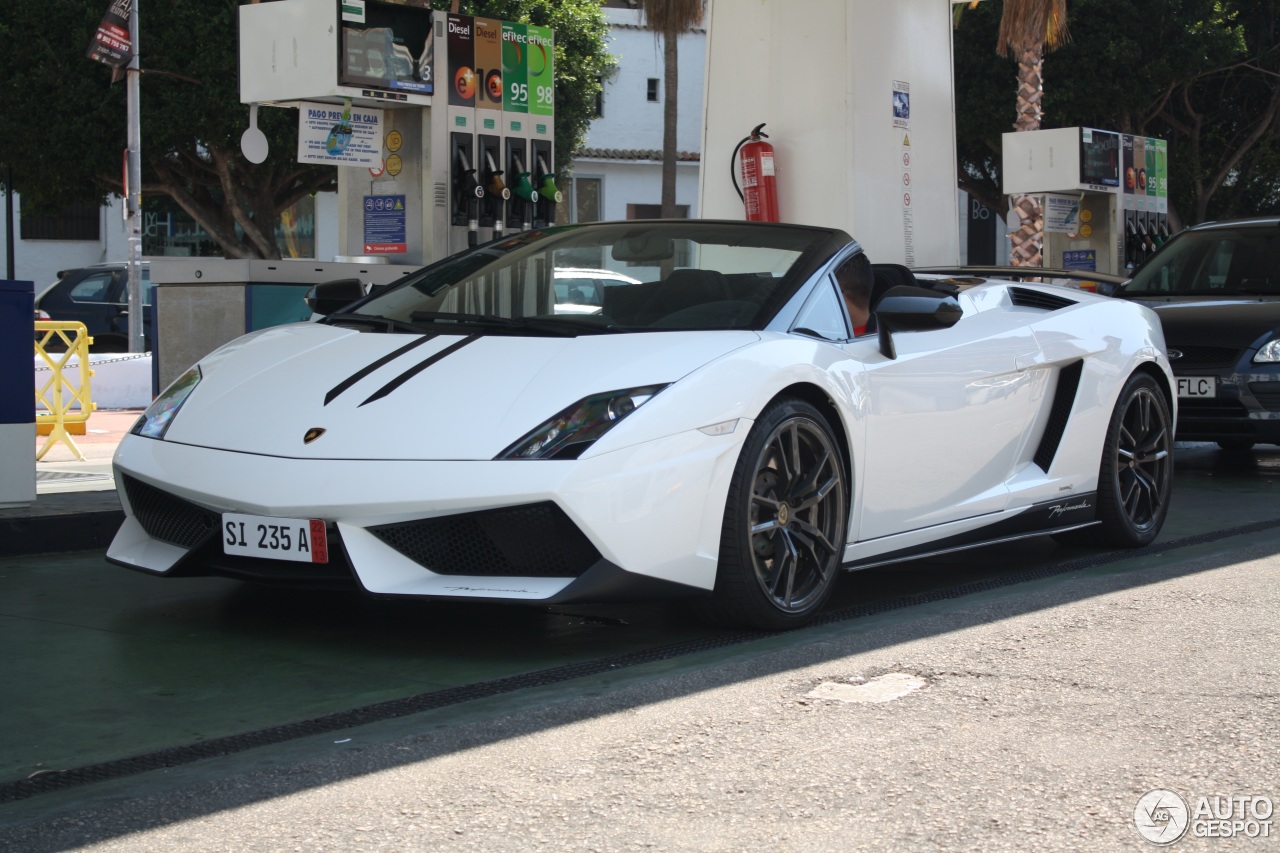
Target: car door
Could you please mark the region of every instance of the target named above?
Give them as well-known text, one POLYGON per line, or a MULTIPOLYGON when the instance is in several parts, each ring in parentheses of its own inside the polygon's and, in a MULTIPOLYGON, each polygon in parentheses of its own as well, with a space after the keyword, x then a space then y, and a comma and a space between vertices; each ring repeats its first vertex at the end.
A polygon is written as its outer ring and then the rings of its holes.
POLYGON ((54 320, 83 323, 91 337, 111 332, 110 318, 114 311, 112 304, 115 272, 109 269, 86 269, 74 278, 70 276, 54 288, 57 295, 56 301, 46 300, 41 304, 54 320))
POLYGON ((896 359, 883 356, 874 337, 857 339, 846 345, 852 355, 865 363, 865 448, 862 461, 860 515, 856 522, 856 541, 864 541, 1004 510, 1008 500, 1007 483, 1037 411, 1040 381, 1021 366, 1035 363, 1039 348, 1028 320, 1036 315, 1005 310, 1002 289, 990 289, 977 300, 961 294, 965 314, 952 328, 895 334, 896 359))
MULTIPOLYGON (((127 270, 122 270, 117 273, 113 283, 110 325, 113 332, 127 342, 129 329, 128 280, 127 270)), ((141 269, 143 305, 142 310, 145 349, 150 350, 151 330, 151 314, 150 310, 152 290, 148 266, 143 265, 141 269)))

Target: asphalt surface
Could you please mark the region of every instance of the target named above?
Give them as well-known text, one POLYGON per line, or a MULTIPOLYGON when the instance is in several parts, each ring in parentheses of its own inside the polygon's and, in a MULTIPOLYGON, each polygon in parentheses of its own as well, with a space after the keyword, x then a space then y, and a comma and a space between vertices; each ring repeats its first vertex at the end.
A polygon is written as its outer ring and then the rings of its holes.
MULTIPOLYGON (((1155 788, 1171 789, 1189 800, 1210 795, 1279 797, 1280 656, 1274 628, 1280 605, 1280 533, 1274 530, 1169 556, 1030 584, 768 639, 735 651, 534 691, 0 806, 0 845, 7 850, 644 850, 1126 850, 1146 848, 1132 818, 1139 797, 1155 788), (925 686, 892 701, 869 704, 809 696, 822 684, 849 685, 891 673, 915 675, 925 686)), ((1188 849, 1277 849, 1276 839, 1187 839, 1177 844, 1188 849)))
MULTIPOLYGON (((771 637, 737 646, 461 704, 358 728, 0 804, 0 850, 221 851, 832 850, 1154 850, 1134 826, 1137 801, 1152 789, 1171 789, 1195 809, 1200 797, 1280 797, 1280 643, 1274 630, 1280 609, 1280 526, 990 591, 771 637), (879 702, 854 701, 877 687, 879 702)), ((1280 850, 1275 817, 1248 827, 1267 837, 1197 838, 1195 823, 1172 850, 1280 850)))

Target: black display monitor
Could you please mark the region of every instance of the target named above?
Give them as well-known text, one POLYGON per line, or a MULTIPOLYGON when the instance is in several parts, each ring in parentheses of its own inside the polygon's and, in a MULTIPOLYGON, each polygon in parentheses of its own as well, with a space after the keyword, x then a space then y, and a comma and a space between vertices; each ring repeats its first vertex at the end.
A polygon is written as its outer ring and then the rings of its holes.
MULTIPOLYGON (((366 0, 363 5, 363 20, 350 20, 349 13, 340 15, 342 30, 338 85, 430 96, 434 88, 434 65, 431 10, 413 6, 366 0)), ((347 5, 339 0, 340 12, 347 5)))
POLYGON ((1081 128, 1080 147, 1080 184, 1086 184, 1118 187, 1120 183, 1121 138, 1118 133, 1087 128, 1081 128))

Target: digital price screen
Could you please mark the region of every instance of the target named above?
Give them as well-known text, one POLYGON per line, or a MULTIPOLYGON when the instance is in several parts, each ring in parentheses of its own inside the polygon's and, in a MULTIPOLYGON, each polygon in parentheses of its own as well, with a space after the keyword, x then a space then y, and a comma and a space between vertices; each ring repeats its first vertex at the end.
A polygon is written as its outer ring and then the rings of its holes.
POLYGON ((368 0, 363 4, 343 13, 339 85, 430 95, 434 90, 433 67, 432 12, 428 9, 368 0))
POLYGON ((1087 184, 1118 187, 1120 183, 1120 134, 1082 127, 1080 147, 1080 183, 1087 184))

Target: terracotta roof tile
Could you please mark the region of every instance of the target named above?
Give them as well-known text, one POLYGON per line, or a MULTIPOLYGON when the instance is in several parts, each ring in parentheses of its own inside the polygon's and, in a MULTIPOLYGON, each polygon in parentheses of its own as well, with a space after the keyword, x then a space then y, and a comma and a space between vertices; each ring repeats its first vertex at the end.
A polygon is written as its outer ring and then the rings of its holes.
MULTIPOLYGON (((659 162, 663 159, 661 150, 652 149, 586 148, 579 151, 576 157, 594 159, 632 161, 650 161, 659 162)), ((677 162, 700 162, 700 152, 677 151, 677 162)))

